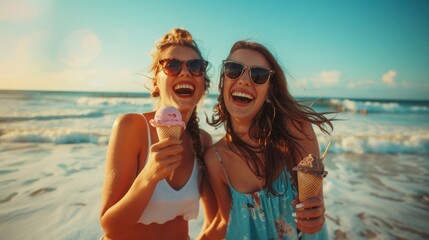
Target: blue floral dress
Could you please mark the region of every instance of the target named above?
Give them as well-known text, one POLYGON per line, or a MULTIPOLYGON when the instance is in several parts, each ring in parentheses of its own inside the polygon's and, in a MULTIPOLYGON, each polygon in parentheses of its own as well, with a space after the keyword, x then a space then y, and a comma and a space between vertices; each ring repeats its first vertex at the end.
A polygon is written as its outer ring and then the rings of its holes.
MULTIPOLYGON (((277 194, 271 193, 264 189, 251 193, 243 193, 236 191, 229 181, 228 175, 224 169, 228 181, 232 199, 232 205, 229 217, 229 222, 227 228, 226 239, 236 240, 240 239, 259 240, 263 240, 280 239, 285 240, 294 239, 317 240, 328 239, 326 222, 321 231, 315 234, 303 234, 299 239, 294 217, 291 216, 295 209, 292 202, 297 196, 297 192, 290 180, 290 175, 285 169, 273 184, 273 189, 277 194)), ((220 156, 215 148, 214 148, 218 158, 222 163, 220 156)))

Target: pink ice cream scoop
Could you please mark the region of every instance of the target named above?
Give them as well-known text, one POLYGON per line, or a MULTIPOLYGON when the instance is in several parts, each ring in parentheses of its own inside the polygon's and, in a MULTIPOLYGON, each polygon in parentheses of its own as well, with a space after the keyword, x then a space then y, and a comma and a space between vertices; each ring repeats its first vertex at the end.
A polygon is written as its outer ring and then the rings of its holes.
POLYGON ((169 106, 165 106, 158 109, 155 114, 154 119, 150 120, 151 125, 155 127, 166 127, 181 126, 185 129, 185 124, 182 119, 181 112, 174 107, 169 106))

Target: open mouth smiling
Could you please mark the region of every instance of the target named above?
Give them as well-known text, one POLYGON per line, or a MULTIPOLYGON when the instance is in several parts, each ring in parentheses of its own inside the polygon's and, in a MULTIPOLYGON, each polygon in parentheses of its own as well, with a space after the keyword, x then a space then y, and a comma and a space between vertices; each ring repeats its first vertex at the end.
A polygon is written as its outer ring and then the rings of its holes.
POLYGON ((184 96, 192 96, 194 92, 195 88, 193 85, 186 83, 180 83, 174 86, 174 92, 179 95, 184 96))
POLYGON ((251 102, 254 98, 253 96, 248 93, 246 93, 238 91, 235 91, 231 93, 232 97, 235 102, 243 103, 247 103, 251 102))

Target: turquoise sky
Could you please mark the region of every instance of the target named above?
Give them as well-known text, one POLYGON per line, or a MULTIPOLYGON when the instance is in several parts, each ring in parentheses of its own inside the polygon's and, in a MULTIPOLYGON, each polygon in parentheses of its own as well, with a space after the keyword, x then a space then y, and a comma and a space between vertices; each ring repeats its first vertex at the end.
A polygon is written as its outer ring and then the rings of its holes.
POLYGON ((295 96, 406 99, 429 99, 429 1, 397 0, 321 1, 232 1, 121 1, 99 0, 0 0, 0 89, 99 91, 144 92, 149 84, 146 76, 150 62, 150 52, 155 41, 174 27, 188 28, 200 45, 205 56, 211 63, 209 74, 213 83, 212 93, 217 93, 220 61, 225 58, 234 42, 241 39, 249 39, 265 44, 275 53, 288 75, 288 83, 295 96))

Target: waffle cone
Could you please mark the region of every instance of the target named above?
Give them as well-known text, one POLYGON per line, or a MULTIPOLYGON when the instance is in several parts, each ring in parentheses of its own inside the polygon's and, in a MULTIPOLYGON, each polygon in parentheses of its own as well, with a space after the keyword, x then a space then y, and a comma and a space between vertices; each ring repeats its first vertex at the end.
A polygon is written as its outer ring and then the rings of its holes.
POLYGON ((177 125, 175 126, 160 126, 156 127, 156 129, 159 140, 162 140, 172 136, 179 138, 182 130, 182 126, 181 125, 177 125))
MULTIPOLYGON (((180 125, 177 125, 173 126, 160 126, 156 127, 156 129, 159 140, 162 140, 167 138, 171 136, 179 138, 182 130, 182 126, 180 125)), ((174 171, 172 171, 172 173, 167 177, 171 180, 172 180, 174 175, 174 171)))
POLYGON ((298 171, 298 183, 299 201, 302 202, 308 199, 313 197, 317 197, 322 187, 323 181, 323 177, 318 176, 307 173, 300 171, 298 171))

